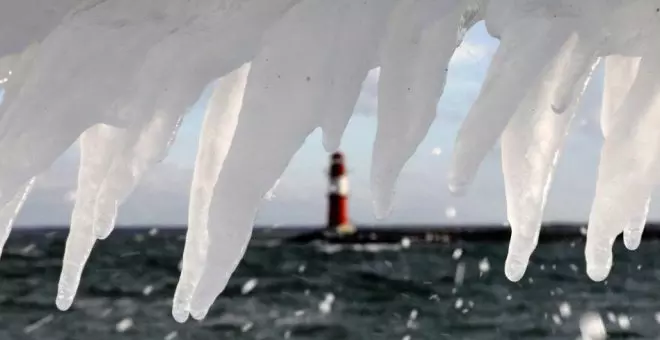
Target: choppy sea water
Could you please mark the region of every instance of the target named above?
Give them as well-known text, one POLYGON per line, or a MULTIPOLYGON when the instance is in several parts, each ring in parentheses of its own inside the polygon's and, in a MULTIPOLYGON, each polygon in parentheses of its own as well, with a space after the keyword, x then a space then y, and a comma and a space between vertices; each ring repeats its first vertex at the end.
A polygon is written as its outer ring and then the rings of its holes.
POLYGON ((54 304, 66 232, 14 233, 0 262, 0 339, 287 339, 575 339, 580 335, 579 319, 587 310, 601 313, 611 339, 655 339, 660 333, 656 313, 660 312, 659 265, 660 240, 645 241, 636 252, 626 251, 618 241, 613 272, 605 283, 594 283, 584 275, 583 240, 540 244, 525 277, 520 283, 511 283, 503 275, 503 263, 507 246, 500 242, 460 242, 448 245, 435 245, 341 247, 317 244, 277 246, 255 240, 227 289, 204 321, 177 324, 170 315, 172 297, 179 275, 178 267, 184 243, 183 231, 149 232, 120 231, 97 245, 86 268, 75 304, 69 312, 59 312, 54 304))

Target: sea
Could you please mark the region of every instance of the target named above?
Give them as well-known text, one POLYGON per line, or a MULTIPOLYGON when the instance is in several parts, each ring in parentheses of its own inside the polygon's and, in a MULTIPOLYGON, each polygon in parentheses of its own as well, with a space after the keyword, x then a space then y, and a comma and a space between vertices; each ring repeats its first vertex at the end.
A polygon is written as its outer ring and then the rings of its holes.
POLYGON ((508 244, 501 240, 458 241, 449 243, 427 243, 340 245, 319 242, 287 244, 256 236, 239 268, 205 320, 177 324, 171 316, 171 302, 180 272, 180 261, 185 240, 185 230, 136 229, 116 231, 111 237, 97 244, 88 263, 73 307, 67 313, 57 310, 54 303, 67 231, 46 230, 16 231, 10 238, 0 261, 0 339, 96 340, 111 339, 310 339, 321 340, 362 339, 412 340, 425 339, 577 339, 581 336, 580 321, 585 315, 596 313, 604 323, 609 339, 657 339, 660 334, 660 239, 649 239, 635 252, 628 251, 617 240, 613 272, 605 282, 592 282, 585 274, 583 237, 543 243, 538 246, 525 277, 518 283, 509 282, 502 272, 508 244))

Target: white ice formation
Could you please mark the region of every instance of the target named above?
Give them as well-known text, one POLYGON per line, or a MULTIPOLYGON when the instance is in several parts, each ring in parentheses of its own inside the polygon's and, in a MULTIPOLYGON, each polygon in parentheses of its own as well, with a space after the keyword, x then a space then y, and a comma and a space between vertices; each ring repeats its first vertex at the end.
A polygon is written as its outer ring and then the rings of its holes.
POLYGON ((81 154, 78 187, 57 299, 59 309, 71 307, 84 265, 96 240, 106 238, 113 229, 118 209, 146 171, 165 156, 183 117, 207 84, 216 81, 200 140, 191 192, 188 233, 180 282, 173 302, 174 319, 203 318, 237 266, 250 239, 253 220, 262 197, 272 188, 308 135, 321 127, 326 150, 337 149, 358 97, 363 80, 370 70, 380 67, 378 121, 371 171, 375 213, 382 218, 389 213, 398 175, 429 130, 436 115, 436 105, 443 92, 449 61, 467 29, 482 20, 500 44, 480 93, 458 133, 449 178, 451 190, 459 194, 468 188, 486 154, 501 140, 508 214, 512 235, 505 271, 510 280, 520 280, 536 244, 547 194, 563 142, 584 89, 595 66, 603 59, 606 71, 602 115, 604 143, 585 249, 588 276, 603 281, 612 266, 612 240, 622 232, 628 249, 638 247, 660 162, 660 61, 660 43, 660 0, 64 0, 0 0, 0 81, 5 93, 0 109, 0 246, 5 242, 13 220, 38 175, 46 171, 58 156, 79 139, 81 154))

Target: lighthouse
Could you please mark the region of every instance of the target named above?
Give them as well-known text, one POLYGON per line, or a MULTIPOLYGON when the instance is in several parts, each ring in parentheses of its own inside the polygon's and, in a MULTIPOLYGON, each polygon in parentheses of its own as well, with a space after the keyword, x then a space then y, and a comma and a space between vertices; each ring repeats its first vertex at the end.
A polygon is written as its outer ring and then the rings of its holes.
POLYGON ((349 222, 348 205, 348 197, 349 191, 348 180, 346 175, 345 158, 341 152, 334 152, 331 156, 330 161, 331 163, 329 173, 328 208, 328 220, 327 227, 328 231, 338 234, 351 234, 355 232, 355 227, 349 222))

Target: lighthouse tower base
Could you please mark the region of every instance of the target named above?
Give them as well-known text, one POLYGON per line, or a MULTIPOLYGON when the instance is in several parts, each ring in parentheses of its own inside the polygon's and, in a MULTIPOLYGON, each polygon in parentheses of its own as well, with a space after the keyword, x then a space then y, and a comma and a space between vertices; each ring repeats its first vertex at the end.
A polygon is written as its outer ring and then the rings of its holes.
POLYGON ((336 234, 343 235, 347 235, 354 234, 357 230, 355 226, 353 224, 349 223, 345 223, 337 226, 333 228, 333 229, 336 234))

